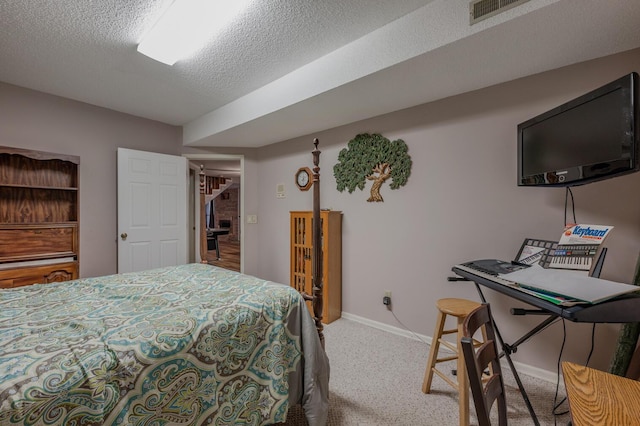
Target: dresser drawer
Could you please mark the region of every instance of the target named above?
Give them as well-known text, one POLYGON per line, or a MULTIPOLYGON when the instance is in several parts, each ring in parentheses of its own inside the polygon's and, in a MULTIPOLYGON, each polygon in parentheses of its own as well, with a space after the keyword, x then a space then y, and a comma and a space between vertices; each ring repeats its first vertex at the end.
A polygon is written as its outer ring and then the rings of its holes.
POLYGON ((40 283, 48 283, 72 280, 78 278, 78 262, 64 262, 39 266, 35 266, 20 268, 13 268, 0 270, 0 288, 11 288, 40 283))

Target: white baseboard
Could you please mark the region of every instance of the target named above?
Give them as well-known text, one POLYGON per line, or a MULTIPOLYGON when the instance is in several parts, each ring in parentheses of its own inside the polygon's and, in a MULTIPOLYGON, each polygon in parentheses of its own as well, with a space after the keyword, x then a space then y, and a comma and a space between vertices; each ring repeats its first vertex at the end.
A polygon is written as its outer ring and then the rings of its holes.
MULTIPOLYGON (((400 328, 352 314, 342 311, 342 318, 356 322, 400 336, 415 340, 418 340, 430 345, 433 337, 414 333, 404 328, 400 328)), ((558 379, 557 373, 546 370, 526 364, 514 361, 514 364, 519 374, 525 374, 555 384, 558 379)), ((503 368, 509 368, 504 359, 501 363, 503 368)))

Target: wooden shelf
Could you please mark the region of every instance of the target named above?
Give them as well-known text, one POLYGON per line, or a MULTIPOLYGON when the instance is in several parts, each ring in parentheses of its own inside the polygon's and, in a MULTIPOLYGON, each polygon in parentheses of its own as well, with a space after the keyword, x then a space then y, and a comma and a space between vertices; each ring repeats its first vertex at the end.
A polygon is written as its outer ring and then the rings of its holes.
POLYGON ((3 180, 0 184, 0 264, 16 263, 0 273, 0 287, 14 287, 38 283, 45 283, 78 278, 79 240, 79 157, 6 147, 0 147, 0 175, 3 180), (38 264, 45 261, 46 265, 38 264))
POLYGON ((78 187, 69 187, 47 186, 40 186, 32 185, 16 184, 0 183, 0 187, 13 188, 29 189, 40 190, 49 190, 72 191, 78 191, 78 187))
POLYGON ((19 223, 0 223, 0 230, 9 228, 14 229, 18 227, 23 228, 32 227, 30 228, 45 227, 49 228, 54 227, 78 227, 78 221, 65 221, 63 222, 32 222, 27 224, 19 223))

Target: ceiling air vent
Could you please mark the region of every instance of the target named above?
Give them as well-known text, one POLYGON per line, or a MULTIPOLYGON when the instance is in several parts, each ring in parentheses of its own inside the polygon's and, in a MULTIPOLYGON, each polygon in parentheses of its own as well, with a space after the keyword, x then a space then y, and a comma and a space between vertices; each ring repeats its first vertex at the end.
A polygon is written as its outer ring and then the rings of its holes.
POLYGON ((472 25, 480 21, 496 15, 518 5, 528 2, 530 0, 475 0, 470 3, 470 24, 472 25))

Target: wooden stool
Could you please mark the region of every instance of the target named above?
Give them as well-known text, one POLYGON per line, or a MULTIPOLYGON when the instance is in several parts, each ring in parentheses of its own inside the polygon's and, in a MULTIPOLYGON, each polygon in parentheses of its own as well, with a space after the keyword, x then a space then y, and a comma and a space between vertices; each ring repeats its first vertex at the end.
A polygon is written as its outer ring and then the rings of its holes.
MULTIPOLYGON (((460 336, 462 336, 462 325, 467 315, 476 308, 480 306, 480 303, 464 299, 454 298, 445 298, 437 301, 436 305, 439 310, 425 373, 422 389, 422 393, 430 393, 432 379, 434 372, 459 392, 459 417, 461 426, 469 425, 469 384, 464 360, 460 344, 460 336), (457 359, 457 381, 453 380, 447 375, 436 368, 436 364, 457 359), (457 328, 444 330, 447 315, 457 317, 457 328), (452 354, 438 359, 439 348, 441 344, 451 350, 452 354), (455 345, 441 337, 448 334, 456 334, 456 341, 455 345)), ((486 338, 483 328, 483 338, 486 338)))

